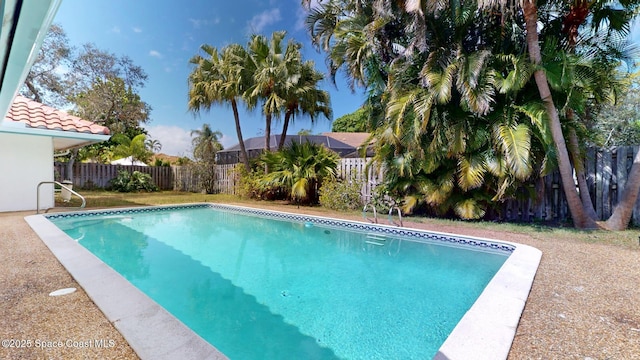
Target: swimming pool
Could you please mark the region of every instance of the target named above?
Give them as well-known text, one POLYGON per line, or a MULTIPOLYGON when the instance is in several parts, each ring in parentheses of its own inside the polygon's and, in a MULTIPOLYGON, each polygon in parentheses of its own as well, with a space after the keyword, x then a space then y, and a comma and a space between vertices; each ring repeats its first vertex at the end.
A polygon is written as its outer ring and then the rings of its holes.
POLYGON ((48 215, 48 218, 161 305, 231 358, 427 358, 435 356, 442 343, 471 306, 496 272, 518 247, 506 243, 321 218, 218 205, 192 205, 48 215), (114 240, 103 237, 106 232, 116 235, 114 240), (449 285, 462 284, 457 289, 449 285))

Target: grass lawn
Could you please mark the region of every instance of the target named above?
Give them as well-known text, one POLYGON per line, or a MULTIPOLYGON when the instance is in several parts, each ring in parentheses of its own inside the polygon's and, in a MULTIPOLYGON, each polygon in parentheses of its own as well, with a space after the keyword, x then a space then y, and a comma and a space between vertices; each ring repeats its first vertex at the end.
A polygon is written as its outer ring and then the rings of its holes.
MULTIPOLYGON (((218 194, 208 194, 168 191, 149 193, 121 193, 117 192, 80 190, 80 194, 86 198, 87 208, 101 208, 177 204, 207 202, 212 202, 233 204, 258 207, 269 207, 288 212, 313 211, 315 215, 363 220, 361 213, 357 211, 351 212, 338 212, 320 207, 300 207, 282 202, 247 200, 234 195, 218 194)), ((544 240, 560 240, 577 241, 587 243, 603 243, 633 248, 640 248, 640 229, 634 228, 621 232, 599 231, 582 231, 564 227, 552 227, 535 224, 516 224, 481 221, 472 221, 446 220, 414 216, 404 217, 404 222, 412 222, 425 224, 444 225, 459 227, 469 229, 479 229, 510 233, 525 234, 535 239, 544 240)), ((56 198, 56 210, 62 210, 66 207, 70 208, 79 206, 81 201, 74 197, 70 203, 63 203, 60 199, 56 198)), ((387 220, 385 215, 380 217, 382 223, 387 220)))

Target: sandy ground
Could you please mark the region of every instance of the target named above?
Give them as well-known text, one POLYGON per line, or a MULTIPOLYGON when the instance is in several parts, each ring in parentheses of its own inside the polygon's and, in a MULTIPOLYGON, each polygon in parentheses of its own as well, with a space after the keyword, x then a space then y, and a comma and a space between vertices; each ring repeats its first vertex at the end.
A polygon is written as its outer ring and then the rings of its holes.
MULTIPOLYGON (((410 227, 505 240, 534 246, 543 252, 543 257, 508 359, 640 359, 640 249, 601 244, 587 244, 550 238, 539 234, 526 235, 443 225, 404 223, 410 227)), ((32 213, 0 213, 0 297, 2 306, 0 312, 0 359, 136 359, 136 355, 123 338, 24 221, 23 217, 32 213), (59 297, 49 297, 49 292, 68 287, 79 288, 75 293, 59 297)), ((304 210, 300 212, 314 214, 313 210, 304 210)))

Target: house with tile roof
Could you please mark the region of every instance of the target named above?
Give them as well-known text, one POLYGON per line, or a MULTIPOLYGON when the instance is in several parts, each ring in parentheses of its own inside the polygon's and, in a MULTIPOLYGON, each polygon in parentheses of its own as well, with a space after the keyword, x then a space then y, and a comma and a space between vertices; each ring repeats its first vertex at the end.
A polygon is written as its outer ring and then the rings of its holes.
MULTIPOLYGON (((21 96, 16 96, 6 115, 0 125, 0 163, 4 174, 0 178, 0 211, 12 211, 35 210, 37 206, 37 188, 40 181, 54 181, 54 152, 66 150, 108 140, 110 136, 108 128, 77 117, 21 96)), ((54 198, 54 190, 52 185, 43 185, 40 190, 40 208, 53 208, 54 198)))
MULTIPOLYGON (((334 151, 343 158, 350 157, 359 157, 359 151, 369 137, 369 133, 335 133, 327 132, 320 135, 286 135, 285 143, 285 147, 289 145, 293 142, 300 143, 309 142, 322 145, 329 149, 334 151)), ((234 164, 240 162, 240 146, 237 144, 229 148, 219 151, 216 160, 218 164, 234 164)), ((254 137, 244 140, 245 148, 250 159, 256 158, 264 151, 265 145, 265 138, 261 136, 259 137, 254 137)), ((270 149, 276 150, 282 135, 271 135, 270 140, 270 149)))

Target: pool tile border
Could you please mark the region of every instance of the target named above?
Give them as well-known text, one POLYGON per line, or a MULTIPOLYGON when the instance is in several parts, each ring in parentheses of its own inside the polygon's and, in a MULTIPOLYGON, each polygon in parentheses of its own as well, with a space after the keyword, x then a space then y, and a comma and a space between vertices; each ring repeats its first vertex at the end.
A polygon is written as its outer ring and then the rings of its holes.
POLYGON ((211 208, 221 210, 232 211, 236 213, 247 214, 260 217, 321 225, 338 228, 346 228, 352 230, 367 232, 382 233, 386 235, 398 236, 420 241, 433 241, 461 247, 469 246, 476 249, 511 254, 515 249, 514 245, 492 240, 425 231, 390 226, 382 224, 374 224, 306 215, 295 214, 237 206, 209 203, 196 204, 175 205, 152 207, 76 212, 53 214, 48 214, 44 216, 49 219, 69 218, 108 215, 122 215, 149 212, 157 212, 184 209, 211 208))
POLYGON ((360 222, 320 217, 309 215, 303 215, 267 210, 261 210, 257 209, 219 204, 210 204, 211 208, 219 209, 254 215, 263 217, 329 226, 338 228, 345 227, 351 230, 382 233, 387 235, 404 237, 416 240, 427 240, 446 243, 450 245, 469 246, 480 249, 491 250, 502 252, 509 254, 515 250, 515 246, 497 241, 491 241, 487 239, 473 238, 462 236, 453 236, 449 234, 416 230, 399 227, 394 227, 382 224, 371 224, 360 222))
POLYGON ((405 236, 417 241, 438 242, 444 245, 464 247, 483 251, 500 252, 509 255, 506 261, 473 305, 460 321, 440 348, 434 359, 441 360, 464 360, 468 359, 487 360, 506 359, 542 256, 538 249, 525 245, 487 239, 358 222, 220 204, 201 203, 190 204, 104 210, 97 210, 29 216, 25 218, 29 224, 121 333, 142 359, 199 359, 203 358, 222 359, 226 357, 109 267, 51 223, 48 219, 127 214, 208 207, 272 218, 289 220, 328 226, 345 226, 357 231, 380 232, 392 235, 405 236), (112 297, 116 292, 132 299, 137 310, 131 312, 121 299, 112 297), (100 279, 109 279, 111 292, 105 294, 104 287, 95 285, 100 279), (154 323, 153 328, 144 324, 150 321, 154 323), (87 267, 95 269, 86 274, 87 267), (180 341, 174 341, 177 333, 180 341))

